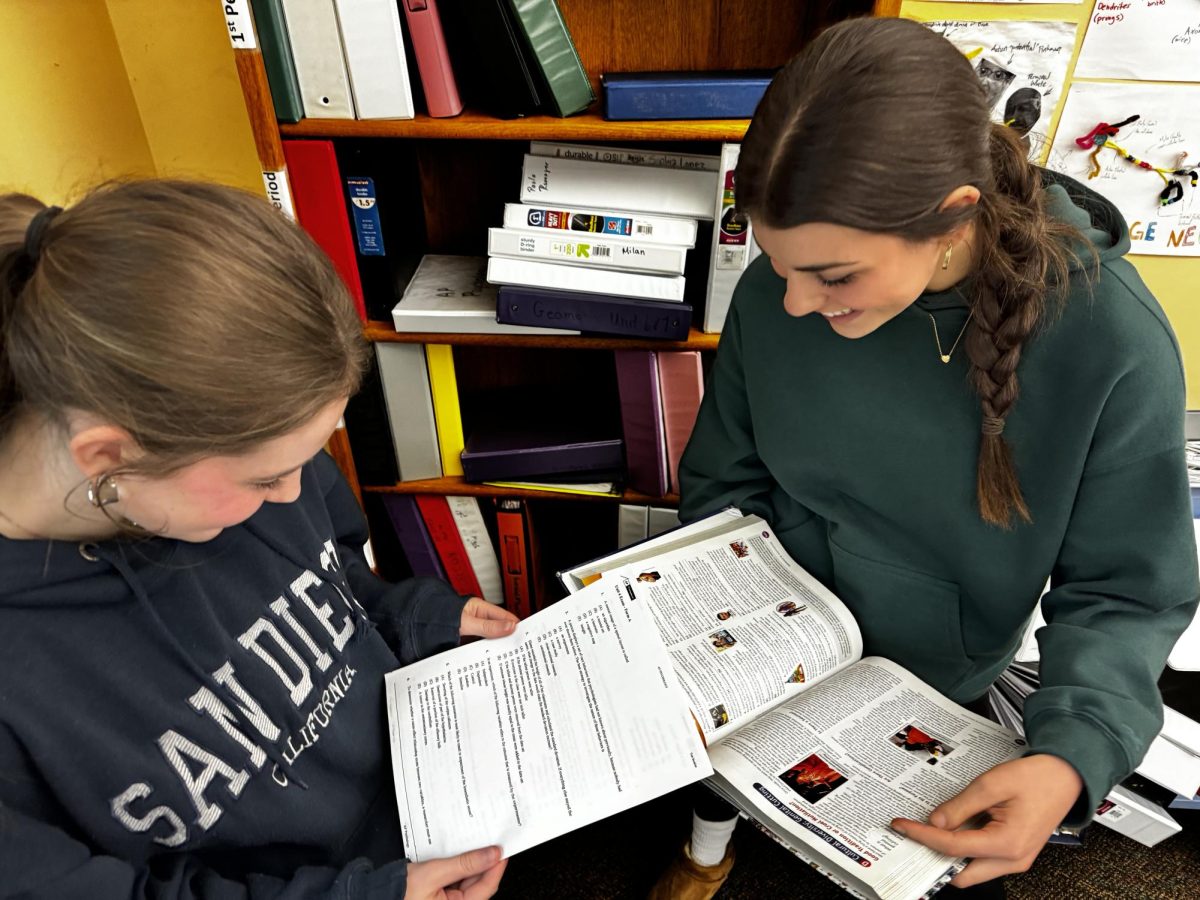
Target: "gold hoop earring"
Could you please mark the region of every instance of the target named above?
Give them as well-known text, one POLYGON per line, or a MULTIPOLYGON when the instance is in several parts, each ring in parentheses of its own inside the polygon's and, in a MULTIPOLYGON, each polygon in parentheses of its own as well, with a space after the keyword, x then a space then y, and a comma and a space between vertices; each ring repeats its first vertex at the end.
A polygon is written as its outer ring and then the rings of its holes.
POLYGON ((944 270, 948 269, 951 260, 953 248, 953 244, 952 243, 947 246, 941 265, 941 269, 944 270))
POLYGON ((98 477, 89 483, 87 491, 87 500, 93 507, 100 509, 119 502, 120 494, 116 480, 113 476, 106 474, 98 477))

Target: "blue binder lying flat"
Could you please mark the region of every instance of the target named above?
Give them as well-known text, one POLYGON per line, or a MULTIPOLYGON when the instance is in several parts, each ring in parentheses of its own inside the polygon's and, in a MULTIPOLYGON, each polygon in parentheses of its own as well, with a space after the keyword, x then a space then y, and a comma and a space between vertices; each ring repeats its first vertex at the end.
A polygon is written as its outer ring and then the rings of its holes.
POLYGON ((653 120, 751 118, 757 105, 774 75, 775 70, 746 70, 742 71, 647 72, 605 73, 601 79, 605 108, 605 118, 609 120, 653 120))

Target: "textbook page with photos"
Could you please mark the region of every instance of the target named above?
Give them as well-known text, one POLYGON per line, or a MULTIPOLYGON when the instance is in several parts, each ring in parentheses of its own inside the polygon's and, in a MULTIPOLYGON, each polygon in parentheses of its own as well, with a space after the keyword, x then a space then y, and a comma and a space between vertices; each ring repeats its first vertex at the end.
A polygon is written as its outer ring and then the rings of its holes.
POLYGON ((1017 734, 955 704, 895 663, 876 657, 862 658, 861 634, 847 606, 790 558, 768 525, 758 517, 727 511, 562 575, 565 585, 615 583, 650 611, 705 741, 715 773, 708 783, 778 841, 854 895, 885 900, 916 900, 937 890, 965 864, 899 835, 889 825, 898 816, 922 820, 989 768, 1022 755, 1026 744, 1017 734))
POLYGON ((420 861, 497 843, 507 856, 704 778, 776 839, 852 893, 878 900, 916 900, 931 893, 963 865, 889 829, 896 815, 921 819, 991 766, 1021 755, 1024 744, 1016 735, 959 707, 898 666, 877 657, 862 658, 862 635, 846 605, 787 556, 770 527, 760 518, 728 511, 653 539, 563 576, 573 595, 526 619, 507 638, 470 643, 388 674, 386 688, 393 764, 403 835, 411 860, 420 861))

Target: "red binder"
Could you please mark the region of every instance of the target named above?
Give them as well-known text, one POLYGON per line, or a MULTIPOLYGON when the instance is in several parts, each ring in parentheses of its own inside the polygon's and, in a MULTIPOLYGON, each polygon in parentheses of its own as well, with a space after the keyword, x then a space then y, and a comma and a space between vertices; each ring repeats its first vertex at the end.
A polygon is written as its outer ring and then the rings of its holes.
POLYGON ((496 517, 501 571, 506 608, 522 619, 534 612, 531 591, 530 569, 527 552, 524 505, 521 500, 498 500, 496 517))
POLYGON ((445 497, 440 495, 417 495, 416 499, 421 514, 450 584, 461 596, 482 597, 482 592, 461 538, 458 528, 445 497))
POLYGON ((301 225, 330 258, 349 290, 361 318, 367 320, 364 297, 356 262, 354 245, 346 212, 341 179, 332 142, 323 140, 283 140, 282 145, 293 193, 297 217, 301 225))

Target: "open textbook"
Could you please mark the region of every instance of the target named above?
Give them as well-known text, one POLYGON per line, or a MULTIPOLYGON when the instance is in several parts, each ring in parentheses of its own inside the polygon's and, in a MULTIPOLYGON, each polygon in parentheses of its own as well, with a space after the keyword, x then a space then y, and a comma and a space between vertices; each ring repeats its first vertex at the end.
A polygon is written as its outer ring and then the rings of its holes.
POLYGON ((922 819, 987 769, 1024 753, 1023 739, 953 703, 891 661, 862 655, 861 634, 847 607, 789 558, 765 521, 730 510, 562 575, 573 596, 527 619, 506 639, 469 644, 389 674, 387 696, 394 769, 406 847, 416 861, 498 842, 508 855, 702 778, 784 846, 858 896, 883 900, 916 900, 936 890, 964 864, 901 836, 888 826, 894 816, 922 819))

